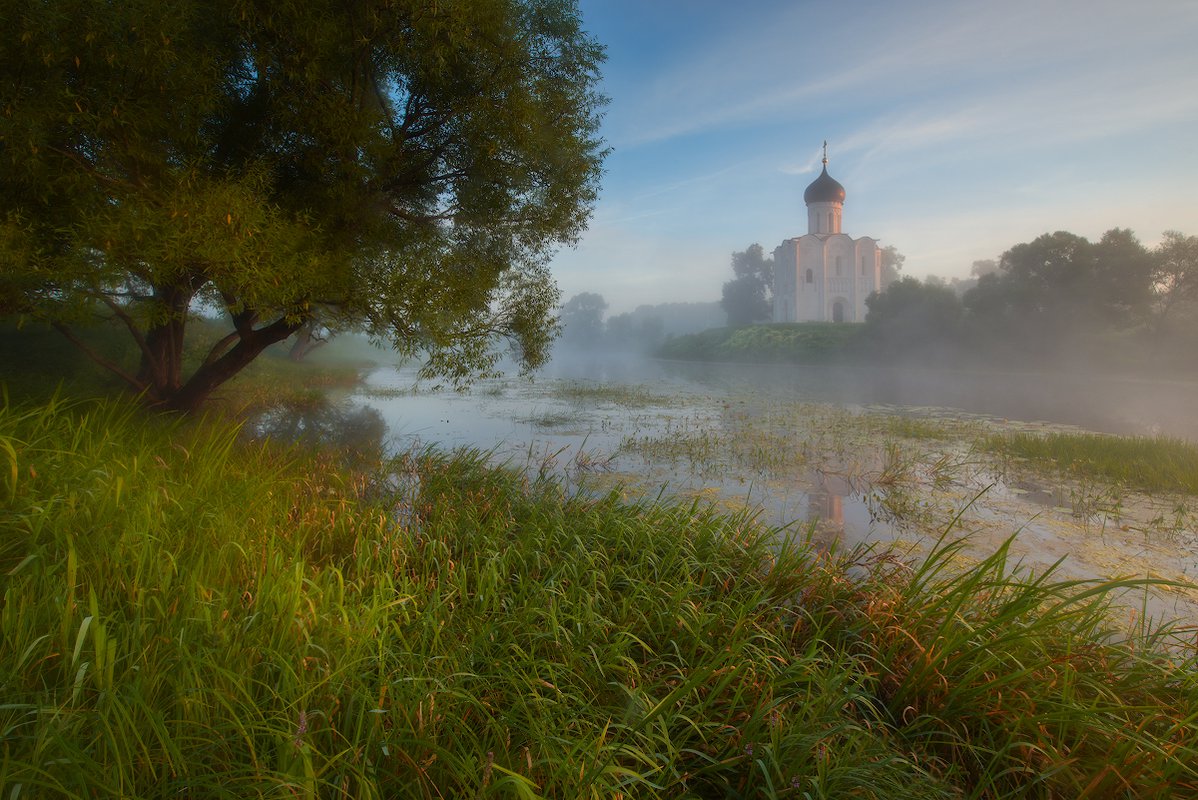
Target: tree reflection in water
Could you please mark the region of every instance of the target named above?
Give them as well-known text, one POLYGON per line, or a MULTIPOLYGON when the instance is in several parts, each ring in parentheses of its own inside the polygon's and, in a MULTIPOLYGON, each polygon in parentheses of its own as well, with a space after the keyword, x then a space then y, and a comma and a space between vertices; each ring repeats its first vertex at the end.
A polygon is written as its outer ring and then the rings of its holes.
POLYGON ((248 419, 244 431, 248 437, 255 440, 267 440, 310 447, 335 456, 349 467, 361 467, 380 462, 383 456, 386 424, 381 414, 376 409, 323 398, 298 402, 284 402, 267 409, 248 419))

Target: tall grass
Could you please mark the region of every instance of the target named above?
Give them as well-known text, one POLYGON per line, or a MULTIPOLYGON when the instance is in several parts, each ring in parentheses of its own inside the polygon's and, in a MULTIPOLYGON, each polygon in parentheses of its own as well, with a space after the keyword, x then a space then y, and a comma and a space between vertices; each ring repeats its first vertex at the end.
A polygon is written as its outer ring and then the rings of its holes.
POLYGON ((798 537, 688 505, 638 505, 564 494, 561 485, 486 466, 478 454, 417 454, 396 460, 382 474, 335 469, 321 456, 241 444, 228 424, 146 421, 126 404, 54 402, 4 407, 0 415, 0 571, 4 601, 0 614, 0 779, 4 797, 911 797, 1133 797, 1198 796, 1198 686, 1193 655, 1160 631, 1121 641, 1105 628, 1105 595, 1114 588, 1010 576, 1003 550, 963 576, 951 568, 956 545, 948 542, 916 570, 869 550, 819 557, 798 537))
POLYGON ((1198 445, 1184 440, 1164 436, 1148 437, 1122 437, 1098 434, 1076 434, 1056 433, 1044 435, 1019 433, 991 436, 987 441, 988 447, 1007 456, 1052 464, 1063 471, 1083 476, 1107 478, 1129 487, 1152 491, 1170 491, 1198 494, 1198 445))

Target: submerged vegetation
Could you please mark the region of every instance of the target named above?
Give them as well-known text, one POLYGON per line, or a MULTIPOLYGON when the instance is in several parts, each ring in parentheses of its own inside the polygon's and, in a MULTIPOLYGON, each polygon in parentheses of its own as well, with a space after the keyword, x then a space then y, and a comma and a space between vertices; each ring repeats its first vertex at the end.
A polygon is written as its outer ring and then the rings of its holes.
POLYGON ((555 396, 573 403, 585 404, 608 403, 635 408, 672 405, 676 402, 674 397, 653 392, 643 387, 590 381, 570 381, 558 384, 554 390, 555 396))
POLYGON ((236 427, 222 422, 146 420, 127 402, 54 400, 44 404, 6 404, 0 414, 0 552, 4 755, 0 775, 6 797, 61 796, 634 797, 833 797, 1198 796, 1198 674, 1194 646, 1172 630, 1142 630, 1128 638, 1107 628, 1106 596, 1123 584, 1069 582, 1010 574, 1005 547, 963 575, 952 566, 960 544, 946 542, 915 569, 871 549, 817 556, 801 537, 685 504, 638 505, 568 494, 559 483, 487 466, 477 454, 410 453, 380 468, 337 465, 322 454, 238 442, 236 427))

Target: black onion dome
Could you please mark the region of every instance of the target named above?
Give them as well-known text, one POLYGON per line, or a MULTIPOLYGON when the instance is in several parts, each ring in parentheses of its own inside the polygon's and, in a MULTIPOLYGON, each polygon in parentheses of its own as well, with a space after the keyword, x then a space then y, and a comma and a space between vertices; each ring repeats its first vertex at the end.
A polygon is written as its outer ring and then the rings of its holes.
POLYGON ((834 202, 843 204, 846 194, 844 187, 837 181, 829 176, 825 164, 821 173, 806 189, 804 195, 804 204, 834 202))

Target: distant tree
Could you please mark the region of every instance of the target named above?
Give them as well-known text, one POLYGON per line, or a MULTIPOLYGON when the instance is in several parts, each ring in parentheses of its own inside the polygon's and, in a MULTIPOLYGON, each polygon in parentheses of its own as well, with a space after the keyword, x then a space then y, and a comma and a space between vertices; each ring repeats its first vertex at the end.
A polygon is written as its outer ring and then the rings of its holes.
POLYGON ((598 293, 584 292, 574 296, 562 306, 560 317, 563 341, 575 346, 593 347, 601 343, 605 334, 604 315, 609 303, 598 293))
POLYGON ((999 262, 993 259, 985 259, 983 260, 976 260, 972 263, 970 271, 970 276, 976 279, 988 274, 996 273, 1000 270, 999 262))
MULTIPOLYGON (((969 277, 952 277, 948 279, 939 278, 935 279, 952 289, 959 297, 963 297, 965 293, 974 288, 978 283, 980 276, 998 271, 999 267, 996 260, 990 259, 986 260, 977 260, 972 263, 969 277)), ((927 280, 931 280, 933 276, 929 276, 927 280)))
POLYGON ((976 333, 982 338, 1014 344, 1021 348, 1036 346, 1042 349, 1054 346, 1060 334, 1077 323, 1075 311, 1085 307, 1080 298, 1090 290, 1085 281, 1093 273, 1091 245, 1086 239, 1067 232, 1057 232, 1039 237, 1031 242, 1015 245, 1003 254, 999 262, 999 271, 983 274, 975 287, 962 298, 976 333))
POLYGON ((216 0, 101 3, 41 0, 0 5, 0 309, 45 320, 159 407, 189 411, 269 346, 302 329, 320 308, 332 308, 407 354, 428 353, 426 369, 460 381, 497 363, 496 341, 507 339, 528 367, 546 359, 559 295, 545 264, 555 246, 577 240, 596 198, 604 149, 598 133, 602 97, 596 92, 603 49, 583 31, 576 0, 472 0, 468 2, 281 3, 216 0), (101 357, 77 330, 99 312, 120 321, 141 353, 135 367, 101 357), (187 369, 184 348, 192 305, 225 310, 230 330, 187 369))
POLYGON ((631 348, 635 346, 635 335, 634 318, 630 312, 626 312, 608 317, 605 327, 605 338, 614 348, 631 348))
POLYGON ((872 293, 867 299, 866 331, 879 346, 889 350, 905 350, 936 342, 956 343, 962 328, 963 307, 957 295, 942 280, 922 282, 912 276, 905 276, 894 282, 883 291, 872 293))
POLYGON ((317 349, 327 344, 332 335, 332 330, 313 318, 306 321, 296 330, 293 341, 288 353, 290 360, 300 362, 317 349))
POLYGON ((979 276, 975 285, 963 294, 962 303, 971 326, 982 336, 996 335, 1001 336, 1011 327, 1012 303, 1008 300, 1011 293, 1009 282, 1005 281, 1001 272, 988 272, 979 276))
POLYGON ((1093 247, 1093 275, 1090 280, 1093 288, 1086 299, 1102 318, 1105 326, 1126 327, 1142 324, 1151 316, 1154 302, 1155 255, 1141 243, 1131 230, 1117 228, 1106 231, 1093 247))
POLYGON ((607 340, 614 346, 647 352, 656 349, 667 336, 690 333, 725 326, 726 316, 719 303, 715 302, 680 302, 638 306, 633 311, 611 316, 607 321, 607 340))
POLYGON ((1198 236, 1186 236, 1176 231, 1165 231, 1162 242, 1154 249, 1153 280, 1155 292, 1155 312, 1154 327, 1159 332, 1165 330, 1168 322, 1181 308, 1198 305, 1198 236))
POLYGON ((735 278, 724 285, 720 304, 726 314, 729 325, 738 326, 769 319, 772 315, 772 291, 774 275, 774 263, 772 258, 766 258, 762 247, 758 244, 753 244, 744 251, 732 253, 731 263, 735 278))
POLYGON ((609 317, 606 326, 606 341, 614 347, 643 352, 650 352, 660 345, 665 337, 665 321, 661 315, 646 312, 653 307, 643 305, 634 312, 627 312, 609 317))
POLYGON ((1072 233, 1059 231, 1013 247, 1002 255, 997 272, 982 272, 975 287, 965 294, 964 302, 976 331, 988 337, 996 336, 1041 351, 1065 339, 1137 325, 1147 317, 1152 305, 1153 257, 1128 229, 1111 229, 1096 244, 1072 233))
POLYGON ((898 279, 906 258, 892 245, 881 249, 881 278, 880 285, 883 290, 898 279))

